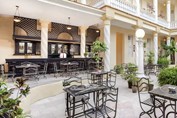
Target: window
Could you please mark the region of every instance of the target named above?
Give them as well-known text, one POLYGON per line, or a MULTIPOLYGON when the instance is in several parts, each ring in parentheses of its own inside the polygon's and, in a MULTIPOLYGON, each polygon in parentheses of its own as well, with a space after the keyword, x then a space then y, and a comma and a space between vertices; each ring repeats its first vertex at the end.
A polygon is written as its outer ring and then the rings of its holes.
POLYGON ((19 40, 15 40, 15 55, 27 55, 25 54, 40 55, 41 54, 40 43, 39 41, 31 41, 19 40))

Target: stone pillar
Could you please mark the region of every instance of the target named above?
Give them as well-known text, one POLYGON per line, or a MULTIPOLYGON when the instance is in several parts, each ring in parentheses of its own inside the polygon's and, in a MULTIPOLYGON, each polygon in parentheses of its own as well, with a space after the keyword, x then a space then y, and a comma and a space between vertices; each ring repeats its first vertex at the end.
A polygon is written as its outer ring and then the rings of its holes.
POLYGON ((80 27, 81 37, 80 49, 80 53, 81 57, 84 57, 85 50, 86 44, 86 31, 88 27, 84 26, 82 26, 80 27))
POLYGON ((158 33, 154 33, 154 41, 153 39, 154 43, 154 64, 157 64, 158 58, 158 33))
POLYGON ((110 26, 111 20, 109 19, 104 19, 104 41, 105 43, 107 48, 108 48, 105 53, 104 58, 104 69, 105 71, 109 71, 110 69, 110 57, 111 59, 110 54, 110 28, 111 24, 110 26))
POLYGON ((138 40, 139 40, 136 36, 136 30, 139 28, 135 27, 134 26, 135 30, 135 63, 138 67, 139 62, 138 64, 139 58, 139 51, 138 40))
POLYGON ((48 26, 49 22, 47 21, 40 20, 41 26, 41 58, 48 58, 48 26))
MULTIPOLYGON (((169 35, 167 38, 167 46, 169 46, 171 41, 170 42, 171 38, 169 35)), ((168 56, 169 61, 170 60, 170 56, 168 56)))
POLYGON ((144 39, 140 39, 136 42, 138 42, 138 56, 139 54, 138 63, 138 73, 144 75, 144 50, 143 43, 144 45, 143 40, 144 39))
POLYGON ((174 15, 175 18, 175 21, 177 21, 177 1, 175 1, 175 4, 174 13, 175 17, 174 15))
POLYGON ((86 4, 86 0, 81 0, 82 5, 83 4, 86 4))
POLYGON ((153 0, 153 5, 155 13, 155 18, 157 22, 158 20, 158 0, 153 0))
POLYGON ((166 11, 167 15, 167 22, 169 22, 170 24, 171 20, 171 4, 170 0, 167 0, 167 10, 166 8, 167 12, 166 11))
POLYGON ((140 11, 141 7, 140 2, 141 4, 140 0, 136 0, 137 11, 137 15, 140 15, 140 11))

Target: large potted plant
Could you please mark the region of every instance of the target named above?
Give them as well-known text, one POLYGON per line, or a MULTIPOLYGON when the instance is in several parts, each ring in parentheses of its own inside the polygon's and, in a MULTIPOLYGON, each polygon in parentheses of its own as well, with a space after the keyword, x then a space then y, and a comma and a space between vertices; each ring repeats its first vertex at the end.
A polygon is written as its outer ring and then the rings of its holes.
POLYGON ((137 80, 136 73, 138 69, 136 65, 131 63, 128 63, 125 70, 127 71, 125 72, 124 73, 124 79, 127 80, 128 80, 128 87, 133 89, 131 90, 134 92, 136 92, 136 84, 137 80))
POLYGON ((30 116, 27 116, 27 115, 23 113, 23 111, 19 106, 22 97, 27 95, 29 93, 30 87, 24 83, 26 81, 21 78, 17 78, 15 83, 15 87, 13 88, 8 88, 7 84, 5 83, 7 82, 1 81, 0 82, 0 103, 1 101, 0 108, 0 118, 25 118, 30 116), (10 96, 15 93, 13 92, 16 91, 17 91, 17 94, 15 98, 10 96))
POLYGON ((93 41, 92 50, 94 60, 97 62, 97 69, 101 69, 102 64, 101 66, 100 64, 101 58, 101 53, 106 51, 107 49, 107 48, 105 43, 100 41, 101 40, 96 40, 94 43, 93 41))

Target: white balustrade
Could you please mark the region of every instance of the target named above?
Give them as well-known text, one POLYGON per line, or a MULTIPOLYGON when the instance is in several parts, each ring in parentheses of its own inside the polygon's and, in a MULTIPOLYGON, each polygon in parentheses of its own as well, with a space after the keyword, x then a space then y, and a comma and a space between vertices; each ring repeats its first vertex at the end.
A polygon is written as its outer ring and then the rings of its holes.
POLYGON ((169 28, 169 24, 166 19, 165 19, 158 17, 158 24, 164 27, 165 27, 169 28))
POLYGON ((110 0, 110 6, 115 8, 118 9, 119 9, 126 12, 131 13, 136 13, 137 6, 136 8, 136 6, 124 1, 125 0, 110 0))
POLYGON ((155 23, 155 16, 153 11, 145 10, 146 9, 141 9, 140 12, 140 16, 145 19, 152 22, 153 20, 155 23))
POLYGON ((94 0, 89 3, 87 4, 93 7, 100 8, 104 6, 105 4, 104 0, 94 0))
POLYGON ((170 26, 172 29, 176 29, 177 27, 177 21, 172 21, 170 25, 170 26))

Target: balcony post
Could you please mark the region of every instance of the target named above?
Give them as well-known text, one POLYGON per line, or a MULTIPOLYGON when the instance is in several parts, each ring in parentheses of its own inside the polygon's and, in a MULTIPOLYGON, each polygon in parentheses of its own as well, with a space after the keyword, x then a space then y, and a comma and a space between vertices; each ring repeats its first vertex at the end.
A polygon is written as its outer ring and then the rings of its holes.
POLYGON ((157 64, 158 58, 158 33, 155 32, 154 35, 154 41, 153 39, 154 43, 154 64, 157 64))
POLYGON ((81 0, 82 5, 83 4, 86 4, 86 0, 81 0))
POLYGON ((86 42, 86 32, 88 27, 84 26, 81 26, 80 28, 81 36, 81 40, 80 49, 80 53, 81 57, 84 57, 85 50, 86 42))
POLYGON ((170 0, 167 0, 167 13, 166 11, 167 15, 167 22, 170 23, 171 19, 171 4, 170 0))
POLYGON ((138 17, 140 14, 140 8, 141 10, 140 6, 141 8, 140 1, 141 0, 136 0, 137 12, 138 17))
POLYGON ((110 5, 110 0, 104 0, 105 5, 110 5))
POLYGON ((157 22, 158 18, 158 0, 153 0, 153 4, 155 16, 155 19, 157 22))
POLYGON ((41 58, 48 58, 48 28, 49 22, 48 21, 40 20, 41 26, 41 58))

